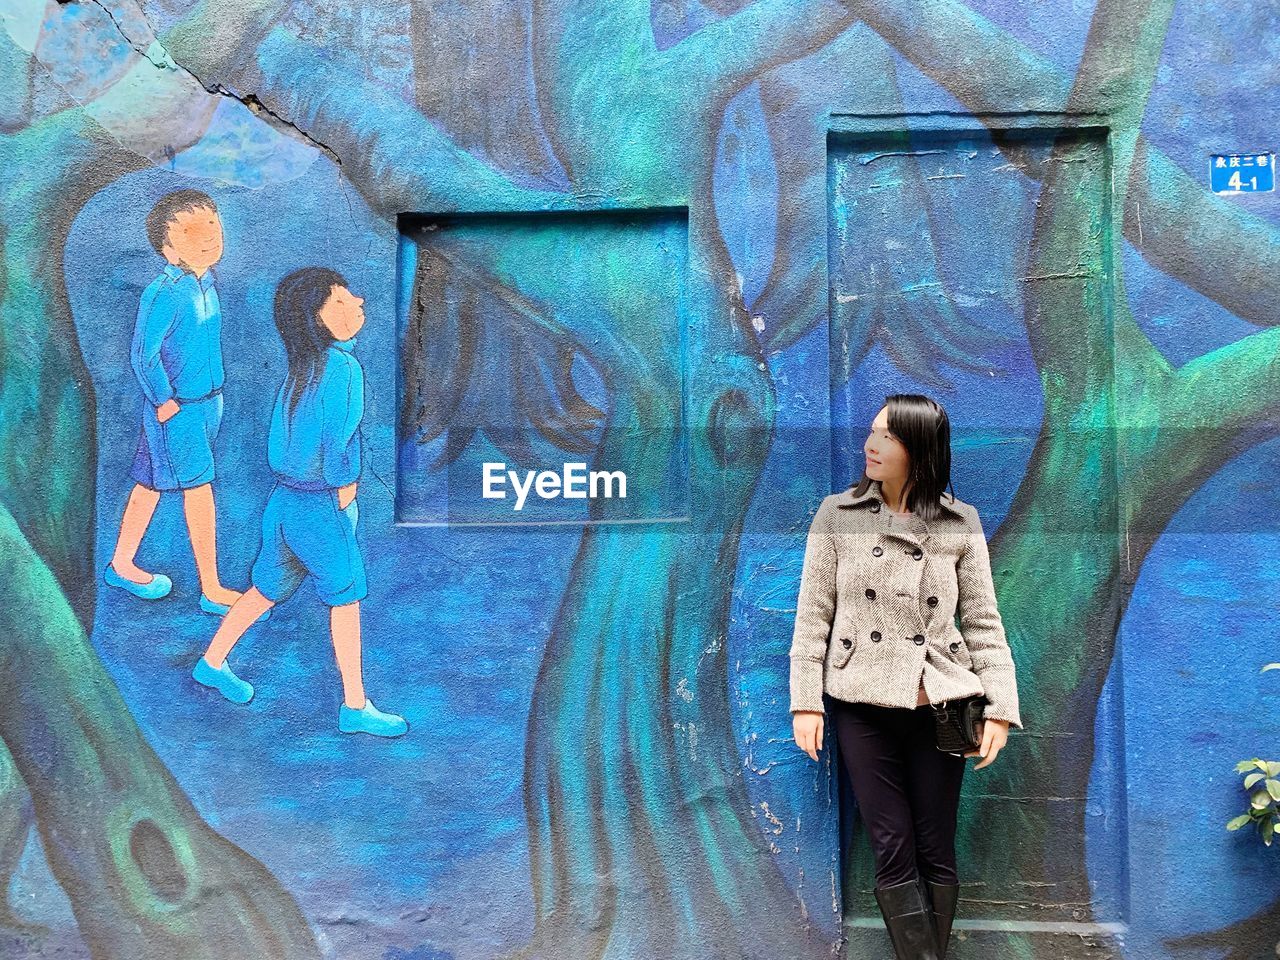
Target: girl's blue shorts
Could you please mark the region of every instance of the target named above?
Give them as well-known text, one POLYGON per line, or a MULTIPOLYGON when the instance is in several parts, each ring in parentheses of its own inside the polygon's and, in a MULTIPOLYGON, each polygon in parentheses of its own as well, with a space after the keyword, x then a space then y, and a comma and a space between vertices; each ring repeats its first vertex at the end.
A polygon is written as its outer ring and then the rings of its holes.
POLYGON ((355 499, 344 509, 339 509, 337 489, 311 491, 296 489, 279 482, 271 493, 265 508, 262 524, 262 546, 251 572, 252 583, 267 599, 278 603, 288 598, 308 575, 312 578, 319 598, 328 606, 340 606, 364 599, 367 594, 366 572, 356 538, 358 505, 355 499))

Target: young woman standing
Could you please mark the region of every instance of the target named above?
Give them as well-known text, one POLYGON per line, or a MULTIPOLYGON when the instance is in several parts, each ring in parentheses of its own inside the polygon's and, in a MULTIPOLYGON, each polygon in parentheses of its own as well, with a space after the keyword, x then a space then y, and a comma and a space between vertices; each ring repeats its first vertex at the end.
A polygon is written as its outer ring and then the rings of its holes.
POLYGON ((955 847, 956 821, 966 756, 981 756, 975 770, 990 765, 1005 744, 1010 725, 1021 727, 1015 669, 996 602, 986 539, 975 507, 943 492, 950 483, 950 436, 948 416, 939 404, 919 394, 894 394, 875 417, 864 445, 865 469, 852 488, 824 499, 812 523, 807 542, 790 657, 790 704, 797 746, 817 761, 828 714, 876 857, 876 897, 898 960, 940 960, 945 957, 959 892, 955 847), (932 705, 974 695, 986 695, 979 750, 963 755, 938 750, 932 705))

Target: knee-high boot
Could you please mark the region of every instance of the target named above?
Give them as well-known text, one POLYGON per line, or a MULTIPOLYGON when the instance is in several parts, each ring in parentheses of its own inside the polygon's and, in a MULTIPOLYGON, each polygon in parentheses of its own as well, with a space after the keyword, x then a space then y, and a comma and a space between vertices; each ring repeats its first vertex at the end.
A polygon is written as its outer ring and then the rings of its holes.
POLYGON ((897 960, 940 960, 936 929, 918 877, 906 882, 886 887, 876 887, 874 893, 888 931, 897 960))
POLYGON ((946 960, 952 927, 958 901, 959 884, 939 884, 921 879, 926 901, 931 913, 936 935, 939 959, 946 960))

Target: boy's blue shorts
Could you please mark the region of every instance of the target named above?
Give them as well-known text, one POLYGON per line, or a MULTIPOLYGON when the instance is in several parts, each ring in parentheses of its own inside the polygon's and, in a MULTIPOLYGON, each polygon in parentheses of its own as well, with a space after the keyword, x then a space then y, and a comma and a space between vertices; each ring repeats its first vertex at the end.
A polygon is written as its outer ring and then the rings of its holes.
POLYGON ((344 510, 338 508, 337 490, 304 491, 278 483, 267 500, 262 523, 262 546, 251 572, 251 583, 269 600, 278 603, 288 598, 308 575, 312 576, 319 599, 329 606, 340 606, 364 599, 367 594, 366 573, 356 538, 358 506, 355 500, 344 510))
POLYGON ((220 392, 199 400, 179 401, 179 411, 163 425, 158 421, 156 408, 145 401, 139 442, 130 474, 136 482, 149 489, 167 491, 193 488, 212 482, 215 476, 213 448, 221 423, 223 411, 223 396, 220 392))

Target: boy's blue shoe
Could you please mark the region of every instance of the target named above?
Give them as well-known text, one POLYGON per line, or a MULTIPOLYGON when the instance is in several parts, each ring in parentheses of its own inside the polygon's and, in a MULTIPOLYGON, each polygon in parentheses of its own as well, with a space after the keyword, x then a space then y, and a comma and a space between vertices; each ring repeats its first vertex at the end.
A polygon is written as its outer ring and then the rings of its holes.
POLYGON ((225 661, 220 669, 214 669, 202 655, 192 672, 192 678, 202 685, 216 690, 233 703, 246 704, 253 698, 254 690, 252 686, 235 675, 225 661))
POLYGON ((396 737, 405 734, 408 729, 407 723, 402 716, 379 711, 367 697, 365 706, 358 710, 350 708, 344 704, 340 707, 339 728, 342 733, 363 733, 383 737, 396 737))
POLYGON ((110 563, 104 569, 104 579, 107 584, 120 588, 141 599, 148 600, 158 600, 169 594, 172 589, 172 583, 169 577, 162 574, 155 574, 148 583, 142 584, 131 581, 119 575, 110 563))
MULTIPOLYGON (((222 604, 216 602, 208 599, 202 592, 199 604, 202 611, 209 614, 217 616, 225 616, 230 609, 230 605, 222 604)), ((264 622, 270 617, 271 610, 268 609, 255 621, 259 623, 264 622)))

